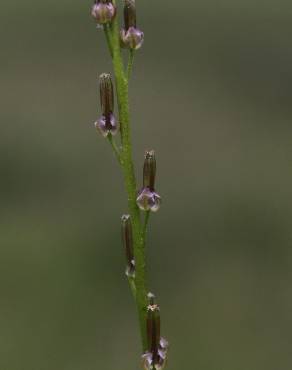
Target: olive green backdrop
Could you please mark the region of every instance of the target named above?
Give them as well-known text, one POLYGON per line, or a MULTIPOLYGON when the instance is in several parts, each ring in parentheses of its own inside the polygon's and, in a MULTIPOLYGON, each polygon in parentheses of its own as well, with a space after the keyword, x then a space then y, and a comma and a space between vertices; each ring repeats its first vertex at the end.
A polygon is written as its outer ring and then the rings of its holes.
MULTIPOLYGON (((292 366, 292 125, 292 66, 291 30, 292 8, 290 1, 198 0, 173 1, 137 0, 139 26, 145 31, 145 45, 137 54, 131 85, 131 106, 135 161, 140 184, 144 150, 154 148, 157 153, 158 168, 157 189, 163 198, 162 211, 152 216, 148 248, 149 287, 157 294, 161 306, 163 335, 171 342, 168 370, 290 370, 292 366)), ((0 8, 0 100, 0 366, 1 370, 138 370, 140 365, 140 346, 136 313, 124 275, 124 257, 120 241, 120 216, 126 209, 126 201, 121 174, 108 145, 95 131, 92 124, 99 112, 96 76, 102 72, 112 71, 102 32, 98 31, 89 16, 90 1, 49 0, 1 1, 0 8)))

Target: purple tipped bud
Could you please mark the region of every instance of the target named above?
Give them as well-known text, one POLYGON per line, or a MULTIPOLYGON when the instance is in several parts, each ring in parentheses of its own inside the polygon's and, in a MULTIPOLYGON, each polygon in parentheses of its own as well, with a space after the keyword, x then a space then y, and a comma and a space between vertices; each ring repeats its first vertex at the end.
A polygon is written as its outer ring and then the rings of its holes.
POLYGON ((135 50, 139 49, 142 45, 144 40, 144 33, 136 27, 136 8, 134 0, 125 0, 124 11, 124 29, 122 29, 120 33, 121 41, 123 47, 135 50))
POLYGON ((161 204, 161 200, 160 196, 156 193, 154 188, 155 184, 156 168, 156 164, 155 153, 152 149, 151 151, 146 151, 145 155, 143 171, 143 187, 138 194, 137 200, 137 204, 140 209, 144 211, 150 211, 155 212, 159 210, 161 204))
MULTIPOLYGON (((161 370, 165 366, 166 360, 167 355, 168 343, 164 338, 160 337, 160 310, 158 304, 150 304, 147 308, 147 331, 148 351, 142 355, 143 368, 146 370, 161 370)), ((153 301, 155 297, 151 293, 147 295, 149 301, 153 301)))
POLYGON ((148 345, 149 353, 150 351, 153 355, 153 362, 157 362, 159 354, 158 354, 160 338, 160 310, 158 305, 149 305, 147 309, 147 331, 148 345))
POLYGON ((116 14, 116 6, 112 4, 112 2, 108 0, 96 0, 94 4, 91 9, 91 14, 98 24, 104 24, 108 23, 112 21, 116 14))
POLYGON ((130 277, 131 276, 132 278, 135 274, 135 264, 133 246, 132 227, 130 215, 123 215, 121 219, 121 220, 122 242, 125 250, 127 266, 126 271, 126 275, 130 277))
POLYGON ((95 123, 96 129, 103 135, 101 136, 107 137, 109 134, 114 135, 118 132, 118 124, 113 113, 114 105, 114 98, 113 85, 110 74, 104 73, 99 76, 100 99, 102 115, 95 123))

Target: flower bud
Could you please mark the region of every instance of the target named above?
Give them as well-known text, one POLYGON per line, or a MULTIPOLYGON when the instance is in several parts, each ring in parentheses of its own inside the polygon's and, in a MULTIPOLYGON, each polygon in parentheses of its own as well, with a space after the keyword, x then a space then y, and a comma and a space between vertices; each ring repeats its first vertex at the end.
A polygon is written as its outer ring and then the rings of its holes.
POLYGON ((114 98, 113 85, 112 80, 110 74, 106 73, 104 73, 100 75, 99 80, 100 96, 100 100, 102 112, 103 115, 107 115, 113 112, 114 106, 114 98))
POLYGON ((137 199, 137 204, 140 209, 144 211, 150 211, 155 212, 159 210, 161 203, 161 197, 156 193, 154 188, 155 184, 156 168, 156 163, 155 154, 153 150, 149 151, 146 151, 145 155, 143 171, 143 188, 139 191, 137 199))
POLYGON ((136 27, 136 11, 135 0, 125 0, 124 11, 124 27, 121 31, 120 35, 121 41, 123 47, 135 50, 139 49, 142 45, 144 40, 144 33, 136 27))
POLYGON ((122 240, 125 252, 126 258, 127 267, 126 270, 126 275, 130 277, 134 277, 135 273, 135 266, 134 253, 133 246, 132 227, 130 215, 123 215, 121 219, 121 222, 122 240))
POLYGON ((150 151, 146 151, 145 153, 145 157, 143 171, 143 187, 147 187, 148 188, 152 191, 154 191, 155 182, 156 170, 156 162, 154 149, 150 151))
POLYGON ((101 136, 107 137, 109 134, 114 135, 118 132, 118 124, 113 113, 114 105, 114 95, 113 86, 110 74, 105 73, 101 74, 99 79, 100 97, 100 101, 101 105, 102 115, 95 123, 96 129, 103 135, 101 136))
POLYGON ((149 351, 153 354, 153 360, 157 360, 160 338, 160 310, 157 304, 153 305, 149 305, 147 309, 147 329, 148 347, 149 351))
POLYGON ((95 0, 95 2, 91 9, 91 14, 98 24, 104 24, 108 23, 112 21, 116 14, 116 6, 112 4, 112 1, 108 0, 95 0))
POLYGON ((137 28, 136 27, 136 11, 135 0, 125 0, 124 11, 124 22, 125 30, 127 30, 131 27, 137 28))
POLYGON ((161 370, 165 366, 167 354, 168 346, 168 342, 164 338, 160 337, 160 310, 158 305, 154 303, 154 295, 150 293, 148 295, 148 300, 152 303, 148 305, 147 310, 147 344, 148 348, 147 352, 142 355, 143 366, 145 370, 161 370))

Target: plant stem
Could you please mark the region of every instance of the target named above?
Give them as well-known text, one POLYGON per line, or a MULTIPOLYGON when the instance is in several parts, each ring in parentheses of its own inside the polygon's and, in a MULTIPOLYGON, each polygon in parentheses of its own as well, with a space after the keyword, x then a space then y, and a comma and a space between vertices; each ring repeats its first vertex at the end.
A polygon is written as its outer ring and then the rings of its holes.
POLYGON ((150 211, 146 211, 144 220, 143 231, 143 235, 144 245, 146 241, 146 236, 147 228, 150 216, 150 211))
POLYGON ((121 164, 121 158, 120 151, 114 139, 110 133, 108 136, 108 138, 109 142, 112 147, 114 153, 119 163, 121 164))
POLYGON ((146 322, 147 297, 145 259, 145 250, 144 241, 139 209, 136 204, 137 190, 132 155, 132 151, 130 130, 129 113, 128 80, 124 70, 124 66, 121 54, 118 21, 116 16, 113 22, 110 29, 107 30, 110 34, 107 40, 110 45, 110 50, 112 50, 112 56, 116 85, 119 114, 119 119, 121 131, 121 141, 122 145, 121 160, 121 165, 128 197, 128 206, 132 222, 135 263, 136 272, 135 273, 136 299, 136 303, 138 311, 143 351, 145 351, 147 347, 146 322))
POLYGON ((131 291, 134 299, 136 300, 136 290, 135 279, 131 277, 128 277, 128 280, 131 291))
POLYGON ((134 58, 135 53, 133 49, 130 49, 129 54, 128 64, 127 69, 127 76, 128 82, 129 82, 131 75, 133 66, 134 58))
POLYGON ((113 57, 112 45, 110 29, 108 24, 105 24, 103 30, 104 28, 104 32, 106 37, 107 44, 110 52, 111 57, 113 57))

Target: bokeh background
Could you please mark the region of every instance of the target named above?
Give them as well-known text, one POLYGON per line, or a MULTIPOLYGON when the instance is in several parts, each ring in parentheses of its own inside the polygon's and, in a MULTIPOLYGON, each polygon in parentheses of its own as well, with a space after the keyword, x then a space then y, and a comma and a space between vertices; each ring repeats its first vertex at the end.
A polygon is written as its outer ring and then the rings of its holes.
MULTIPOLYGON (((148 248, 149 285, 159 298, 162 315, 163 334, 171 344, 168 370, 290 370, 292 366, 292 144, 291 107, 292 63, 291 33, 292 7, 289 1, 214 0, 174 1, 137 0, 139 25, 145 32, 145 45, 137 54, 131 86, 131 106, 135 161, 140 182, 144 150, 153 148, 157 151, 158 167, 157 189, 164 199, 161 211, 152 217, 148 248)), ((112 69, 102 33, 97 30, 89 15, 90 1, 49 0, 2 1, 0 17, 1 64, 0 193, 0 370, 136 370, 140 368, 140 343, 136 313, 124 275, 124 257, 120 242, 120 216, 126 209, 126 201, 121 174, 109 146, 95 131, 92 124, 98 114, 97 74, 112 69)))

